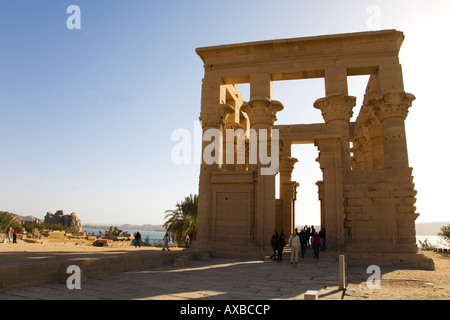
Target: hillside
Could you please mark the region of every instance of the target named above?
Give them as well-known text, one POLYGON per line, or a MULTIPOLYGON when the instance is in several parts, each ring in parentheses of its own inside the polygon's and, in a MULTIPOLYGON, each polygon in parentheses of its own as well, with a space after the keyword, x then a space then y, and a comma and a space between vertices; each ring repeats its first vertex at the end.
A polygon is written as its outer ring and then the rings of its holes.
POLYGON ((15 214, 14 215, 17 219, 18 220, 22 223, 32 223, 39 222, 37 223, 42 223, 45 221, 42 219, 40 219, 30 215, 28 216, 23 216, 15 214))
POLYGON ((440 231, 441 227, 450 224, 450 222, 434 222, 430 223, 416 223, 416 235, 437 235, 440 231))

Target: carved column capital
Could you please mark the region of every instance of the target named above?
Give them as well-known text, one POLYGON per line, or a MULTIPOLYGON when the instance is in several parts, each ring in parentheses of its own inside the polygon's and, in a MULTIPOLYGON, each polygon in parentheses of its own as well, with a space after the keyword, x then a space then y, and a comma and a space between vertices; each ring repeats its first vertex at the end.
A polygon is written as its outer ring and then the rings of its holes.
POLYGON ((236 122, 228 122, 224 125, 224 129, 226 130, 229 129, 235 131, 240 129, 244 131, 244 127, 240 124, 236 122))
POLYGON ((319 99, 314 102, 314 107, 322 111, 322 115, 326 123, 335 120, 344 120, 349 122, 353 114, 352 110, 356 104, 356 99, 355 97, 342 94, 338 94, 319 99))
POLYGON ((256 98, 244 103, 241 108, 241 111, 245 112, 249 117, 251 126, 259 124, 264 124, 268 125, 273 126, 276 119, 276 113, 284 109, 283 105, 279 101, 273 100, 266 98, 256 98))
POLYGON ((201 112, 199 119, 203 128, 211 126, 216 127, 224 126, 226 122, 228 115, 234 113, 234 109, 231 105, 225 104, 217 104, 215 105, 207 106, 206 110, 201 112))
POLYGON ((280 159, 279 170, 280 174, 282 172, 292 173, 293 170, 295 165, 298 161, 298 159, 290 157, 281 157, 280 159))
POLYGON ((375 115, 381 123, 385 119, 397 117, 401 118, 405 120, 408 114, 408 110, 411 106, 412 102, 415 100, 415 96, 409 93, 407 93, 401 90, 392 90, 380 96, 370 100, 369 103, 373 110, 375 115))
POLYGON ((364 124, 368 129, 371 136, 381 136, 381 123, 375 115, 371 112, 368 117, 364 124))

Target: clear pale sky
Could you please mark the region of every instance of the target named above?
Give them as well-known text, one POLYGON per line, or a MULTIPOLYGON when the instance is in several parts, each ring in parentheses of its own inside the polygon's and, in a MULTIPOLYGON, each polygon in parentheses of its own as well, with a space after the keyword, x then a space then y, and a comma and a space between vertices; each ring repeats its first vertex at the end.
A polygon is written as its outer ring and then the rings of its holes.
MULTIPOLYGON (((396 29, 404 32, 405 40, 400 55, 404 76, 405 90, 417 96, 406 122, 409 156, 417 192, 417 212, 422 213, 416 222, 449 221, 448 197, 449 121, 450 111, 448 99, 450 4, 449 0, 367 1, 356 0, 336 1, 197 0, 193 1, 105 0, 0 0, 0 210, 43 218, 48 211, 76 212, 83 223, 130 224, 163 224, 166 209, 171 209, 187 195, 198 193, 199 164, 177 165, 171 161, 171 150, 177 143, 170 140, 174 130, 182 128, 194 133, 194 124, 199 118, 203 63, 194 51, 198 47, 254 41, 386 29, 396 29), (81 30, 69 30, 65 22, 71 15, 65 12, 71 4, 81 8, 81 30), (379 19, 373 23, 373 6, 379 9, 379 19)), ((324 96, 323 79, 274 83, 274 98, 284 104, 285 110, 278 114, 278 124, 323 122, 320 112, 311 106, 315 100, 324 96)), ((316 182, 322 178, 316 159, 318 150, 313 146, 304 145, 293 148, 293 155, 299 159, 293 178, 299 182, 296 224, 320 224, 316 182)), ((350 77, 348 92, 358 98, 355 118, 361 104, 367 77, 350 77)))

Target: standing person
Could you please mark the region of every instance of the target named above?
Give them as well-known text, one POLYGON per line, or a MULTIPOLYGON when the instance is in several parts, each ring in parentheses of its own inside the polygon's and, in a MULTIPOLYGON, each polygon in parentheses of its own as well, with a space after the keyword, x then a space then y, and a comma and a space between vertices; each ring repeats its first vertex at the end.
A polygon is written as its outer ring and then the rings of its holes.
POLYGON ((17 243, 18 228, 16 227, 13 232, 13 243, 17 243))
POLYGON ((11 242, 11 227, 9 224, 6 229, 6 240, 7 242, 11 242))
POLYGON ((311 248, 311 241, 310 243, 311 237, 311 228, 306 226, 305 225, 306 230, 307 240, 307 247, 310 248, 311 248))
POLYGON ((301 250, 302 258, 304 258, 306 252, 307 246, 307 235, 305 231, 306 230, 301 230, 300 234, 299 234, 301 250))
POLYGON ((291 235, 289 239, 289 244, 291 247, 291 259, 290 263, 292 264, 295 260, 296 265, 298 262, 298 255, 300 246, 300 242, 299 237, 294 231, 291 235))
POLYGON ((282 262, 282 259, 284 247, 286 245, 284 233, 282 230, 281 233, 278 239, 277 245, 278 257, 278 263, 282 262))
POLYGON ((320 240, 320 238, 317 233, 316 231, 312 238, 312 244, 314 252, 314 258, 319 259, 320 240))
POLYGON ((190 238, 188 233, 186 236, 185 242, 186 248, 187 250, 189 248, 190 238))
POLYGON ((321 240, 321 250, 324 251, 325 251, 325 228, 321 228, 321 230, 319 232, 319 236, 321 240))
POLYGON ((141 238, 142 238, 140 233, 138 230, 135 236, 135 248, 136 248, 138 244, 140 248, 141 246, 141 238))
POLYGON ((169 237, 168 233, 166 233, 163 239, 163 249, 161 250, 165 251, 166 247, 168 251, 170 251, 169 246, 169 237))
POLYGON ((278 235, 276 231, 272 236, 271 241, 271 247, 273 251, 273 253, 269 258, 269 259, 271 262, 273 258, 275 262, 276 260, 277 262, 277 258, 278 240, 278 235))

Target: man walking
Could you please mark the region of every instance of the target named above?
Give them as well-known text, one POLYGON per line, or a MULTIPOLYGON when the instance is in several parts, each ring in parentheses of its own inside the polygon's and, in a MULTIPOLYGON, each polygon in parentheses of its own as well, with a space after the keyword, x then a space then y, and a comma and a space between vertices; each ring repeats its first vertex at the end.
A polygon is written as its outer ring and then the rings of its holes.
POLYGON ((141 238, 142 238, 140 233, 138 230, 135 236, 135 248, 137 248, 138 244, 140 248, 141 246, 141 238))

